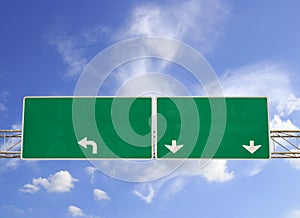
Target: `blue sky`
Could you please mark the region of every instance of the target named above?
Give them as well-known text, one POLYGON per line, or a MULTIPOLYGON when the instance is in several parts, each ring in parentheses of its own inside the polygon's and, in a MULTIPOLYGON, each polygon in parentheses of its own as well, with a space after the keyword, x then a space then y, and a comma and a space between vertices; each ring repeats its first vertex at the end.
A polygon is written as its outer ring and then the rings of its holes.
MULTIPOLYGON (((73 95, 78 80, 89 61, 104 49, 113 44, 126 39, 139 36, 160 36, 182 41, 195 49, 204 56, 213 68, 220 81, 225 96, 268 96, 270 101, 270 129, 297 129, 300 125, 300 95, 298 86, 300 66, 300 47, 299 12, 300 2, 296 0, 282 1, 199 1, 195 0, 181 1, 36 1, 14 1, 2 0, 0 8, 0 129, 21 129, 22 111, 22 100, 24 96, 65 96, 73 95)), ((23 161, 15 158, 14 160, 0 160, 0 212, 2 217, 84 217, 89 218, 138 217, 267 217, 300 218, 300 190, 298 186, 300 179, 300 164, 299 160, 233 161, 222 160, 210 162, 206 167, 200 167, 198 161, 188 161, 174 172, 166 177, 149 182, 127 182, 132 178, 138 178, 143 181, 161 174, 172 167, 172 163, 159 163, 151 165, 123 161, 117 162, 103 161, 99 162, 79 161, 23 161)), ((98 95, 129 95, 145 88, 160 92, 162 86, 166 86, 166 81, 143 77, 141 83, 133 88, 118 89, 132 79, 150 72, 160 73, 176 79, 193 95, 203 95, 203 89, 187 71, 173 64, 160 60, 137 60, 124 65, 110 74, 98 95)), ((176 86, 168 85, 165 91, 171 94, 181 93, 176 86)))

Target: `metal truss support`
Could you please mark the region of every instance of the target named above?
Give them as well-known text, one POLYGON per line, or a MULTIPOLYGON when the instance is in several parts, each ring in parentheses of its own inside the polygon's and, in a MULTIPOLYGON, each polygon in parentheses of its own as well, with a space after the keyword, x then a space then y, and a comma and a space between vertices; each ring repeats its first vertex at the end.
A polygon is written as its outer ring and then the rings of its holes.
POLYGON ((300 158, 300 130, 271 130, 270 132, 271 146, 270 144, 271 153, 271 157, 274 158, 300 158))
MULTIPOLYGON (((270 130, 270 140, 271 158, 300 158, 300 130, 270 130)), ((22 130, 0 130, 0 158, 20 158, 21 150, 21 146, 22 130)))
POLYGON ((22 134, 21 130, 0 130, 0 158, 20 158, 21 148, 21 140, 22 134))

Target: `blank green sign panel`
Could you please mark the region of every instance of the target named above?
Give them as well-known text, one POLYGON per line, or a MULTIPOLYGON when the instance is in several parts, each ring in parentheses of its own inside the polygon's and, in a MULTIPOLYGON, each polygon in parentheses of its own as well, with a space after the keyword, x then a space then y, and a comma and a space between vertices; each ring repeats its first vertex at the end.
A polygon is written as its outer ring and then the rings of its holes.
POLYGON ((267 98, 192 98, 176 97, 172 98, 162 97, 157 99, 157 111, 158 115, 157 122, 157 158, 219 158, 242 159, 262 159, 269 158, 269 139, 267 98))
POLYGON ((102 98, 74 97, 41 98, 33 97, 24 99, 23 124, 23 133, 22 158, 27 159, 68 159, 105 158, 116 159, 120 158, 139 159, 148 159, 152 158, 151 105, 152 105, 151 98, 129 98, 107 97, 102 98))

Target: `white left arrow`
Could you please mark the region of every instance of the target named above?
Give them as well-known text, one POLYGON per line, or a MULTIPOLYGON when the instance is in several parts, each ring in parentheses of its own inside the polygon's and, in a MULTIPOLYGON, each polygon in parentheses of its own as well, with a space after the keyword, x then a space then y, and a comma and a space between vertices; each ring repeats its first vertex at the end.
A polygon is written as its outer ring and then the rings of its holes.
POLYGON ((261 146, 262 145, 256 145, 254 144, 254 140, 250 140, 250 145, 248 146, 249 145, 244 145, 242 146, 252 154, 256 152, 261 146))
POLYGON ((87 140, 87 137, 85 137, 79 141, 78 142, 79 145, 86 149, 88 145, 92 146, 92 152, 93 154, 97 154, 97 144, 93 141, 91 141, 87 140))
POLYGON ((172 145, 165 145, 165 147, 167 147, 171 152, 175 154, 176 152, 180 150, 183 146, 184 145, 177 145, 176 140, 172 140, 172 145))

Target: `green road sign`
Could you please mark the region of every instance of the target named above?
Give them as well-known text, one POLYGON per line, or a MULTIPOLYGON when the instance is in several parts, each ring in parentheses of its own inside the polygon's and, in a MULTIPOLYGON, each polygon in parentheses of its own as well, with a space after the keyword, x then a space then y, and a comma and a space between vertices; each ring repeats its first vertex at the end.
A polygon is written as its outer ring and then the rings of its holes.
POLYGON ((152 137, 151 124, 152 102, 151 98, 132 98, 110 97, 56 97, 50 98, 28 97, 24 98, 22 150, 22 158, 27 159, 65 159, 108 158, 115 159, 119 158, 140 159, 147 159, 152 158, 152 137))
POLYGON ((173 98, 161 97, 157 99, 157 158, 217 158, 240 159, 265 159, 270 157, 269 146, 268 111, 267 98, 209 98, 175 97, 173 98))

